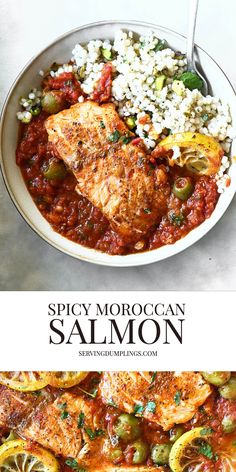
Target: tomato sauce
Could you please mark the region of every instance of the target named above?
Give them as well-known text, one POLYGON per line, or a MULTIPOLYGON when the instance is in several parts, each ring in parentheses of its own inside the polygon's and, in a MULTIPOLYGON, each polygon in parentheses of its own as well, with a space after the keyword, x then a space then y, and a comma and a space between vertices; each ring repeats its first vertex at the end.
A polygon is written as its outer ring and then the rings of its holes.
MULTIPOLYGON (((16 161, 19 166, 28 189, 38 209, 55 230, 65 237, 75 242, 113 255, 118 254, 122 255, 155 249, 168 244, 172 244, 210 217, 216 205, 218 198, 216 182, 213 178, 206 176, 193 178, 194 190, 191 196, 183 202, 169 191, 166 196, 167 212, 147 233, 146 237, 142 237, 141 245, 127 244, 121 238, 112 228, 99 209, 95 208, 88 200, 75 191, 76 179, 69 170, 63 179, 46 179, 43 172, 52 159, 59 163, 59 157, 48 140, 44 123, 48 115, 42 111, 39 116, 33 118, 29 125, 21 124, 20 137, 16 153, 16 161)), ((80 84, 73 73, 64 73, 55 78, 48 75, 43 81, 43 89, 48 90, 56 90, 61 92, 66 108, 78 102, 78 97, 82 95, 80 84)), ((111 92, 111 66, 106 64, 101 78, 93 98, 101 102, 109 100, 111 92)), ((184 175, 183 169, 175 166, 168 171, 168 184, 171 191, 175 179, 184 175)), ((154 171, 163 165, 163 159, 156 159, 152 159, 154 171)), ((140 138, 136 138, 139 145, 140 138)))

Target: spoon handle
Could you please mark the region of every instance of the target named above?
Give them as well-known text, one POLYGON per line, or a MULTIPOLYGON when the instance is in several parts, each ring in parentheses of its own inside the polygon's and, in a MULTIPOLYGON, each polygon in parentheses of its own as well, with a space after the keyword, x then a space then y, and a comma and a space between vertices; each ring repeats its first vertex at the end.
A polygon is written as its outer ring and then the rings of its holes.
POLYGON ((190 4, 189 5, 189 12, 188 25, 187 46, 187 64, 188 70, 194 70, 194 63, 193 59, 194 45, 195 30, 197 13, 198 7, 198 0, 189 0, 190 4))

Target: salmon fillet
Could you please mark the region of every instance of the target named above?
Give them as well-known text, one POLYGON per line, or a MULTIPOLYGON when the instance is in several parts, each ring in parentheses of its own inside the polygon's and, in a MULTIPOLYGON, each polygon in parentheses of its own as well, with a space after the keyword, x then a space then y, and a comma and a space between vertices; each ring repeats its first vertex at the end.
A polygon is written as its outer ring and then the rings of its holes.
POLYGON ((34 410, 41 404, 47 401, 47 395, 45 391, 43 395, 38 396, 34 394, 28 393, 24 393, 17 391, 11 390, 5 387, 0 386, 0 428, 3 430, 15 429, 20 424, 25 424, 25 423, 31 415, 34 410))
POLYGON ((141 416, 162 426, 165 431, 169 430, 176 424, 183 423, 191 420, 197 410, 205 401, 211 393, 211 389, 199 373, 189 372, 173 373, 175 372, 159 372, 154 375, 155 379, 152 382, 152 377, 151 373, 137 372, 105 372, 100 383, 100 393, 104 403, 114 402, 117 407, 124 411, 131 413, 135 412, 135 407, 140 406, 139 412, 141 416))
POLYGON ((53 143, 60 157, 74 174, 78 182, 76 190, 90 201, 95 206, 101 210, 110 223, 113 229, 127 242, 132 242, 139 240, 148 230, 152 226, 158 222, 166 210, 166 192, 170 192, 169 185, 157 183, 155 174, 144 150, 131 143, 125 144, 127 136, 132 136, 126 125, 120 118, 113 104, 108 103, 101 106, 90 100, 76 105, 48 118, 45 123, 49 141, 53 143))
MULTIPOLYGON (((82 428, 78 428, 78 419, 82 410, 86 418, 86 426, 94 431, 93 413, 89 401, 85 401, 82 396, 67 392, 62 395, 59 391, 55 394, 52 394, 43 389, 38 397, 34 394, 18 392, 7 388, 2 388, 0 392, 0 426, 2 430, 7 430, 12 429, 23 438, 35 441, 47 448, 52 450, 56 455, 68 456, 76 458, 82 458, 84 454, 93 449, 93 445, 87 435, 82 428)), ((94 440, 94 445, 98 446, 98 442, 94 440)))

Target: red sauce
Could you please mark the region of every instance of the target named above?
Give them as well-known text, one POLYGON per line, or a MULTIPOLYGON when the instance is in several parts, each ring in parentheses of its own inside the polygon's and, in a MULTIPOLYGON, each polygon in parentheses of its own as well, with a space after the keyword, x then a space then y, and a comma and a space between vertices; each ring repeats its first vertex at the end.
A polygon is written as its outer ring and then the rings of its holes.
POLYGON ((93 93, 91 97, 94 100, 99 102, 100 103, 109 101, 111 98, 112 78, 112 66, 110 63, 106 63, 103 68, 102 73, 100 80, 99 80, 96 88, 93 93))
MULTIPOLYGON (((63 180, 47 180, 42 173, 52 158, 57 162, 58 157, 48 140, 44 124, 47 114, 42 112, 38 117, 34 117, 29 125, 22 125, 21 134, 16 153, 16 161, 19 166, 28 189, 35 203, 42 214, 58 233, 73 241, 109 254, 118 254, 122 255, 141 251, 139 247, 136 251, 134 244, 125 244, 117 233, 112 230, 108 221, 103 215, 100 210, 96 208, 85 198, 75 192, 76 180, 69 170, 63 180)), ((194 192, 186 201, 182 201, 175 197, 171 192, 167 192, 166 198, 168 211, 161 220, 148 233, 142 240, 143 244, 142 250, 149 250, 173 243, 184 236, 211 216, 218 199, 217 187, 214 179, 207 176, 193 178, 194 192)), ((64 73, 56 78, 49 76, 42 82, 45 90, 60 90, 67 107, 78 102, 78 97, 82 94, 80 84, 73 73, 64 73)), ((93 98, 99 101, 106 101, 110 99, 111 89, 111 66, 108 62, 104 67, 103 73, 96 90, 93 98)), ((176 166, 169 170, 167 183, 171 189, 175 179, 185 174, 184 170, 176 166)), ((159 159, 162 165, 157 164, 159 156, 155 156, 153 166, 160 170, 163 165, 163 159, 159 159)), ((139 145, 141 140, 137 138, 132 142, 139 145)))

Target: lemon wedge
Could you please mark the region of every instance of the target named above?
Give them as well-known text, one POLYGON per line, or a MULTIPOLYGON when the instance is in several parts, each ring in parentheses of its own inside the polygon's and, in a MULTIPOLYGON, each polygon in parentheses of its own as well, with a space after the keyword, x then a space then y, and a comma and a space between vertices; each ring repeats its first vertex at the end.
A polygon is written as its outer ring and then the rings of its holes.
POLYGON ((187 132, 170 135, 162 140, 154 151, 154 156, 156 150, 157 154, 161 149, 164 153, 174 149, 179 149, 178 155, 175 158, 175 155, 168 157, 169 165, 173 166, 175 164, 181 167, 186 166, 190 172, 201 175, 213 175, 218 172, 221 164, 221 160, 224 153, 219 143, 211 137, 199 133, 187 132))

